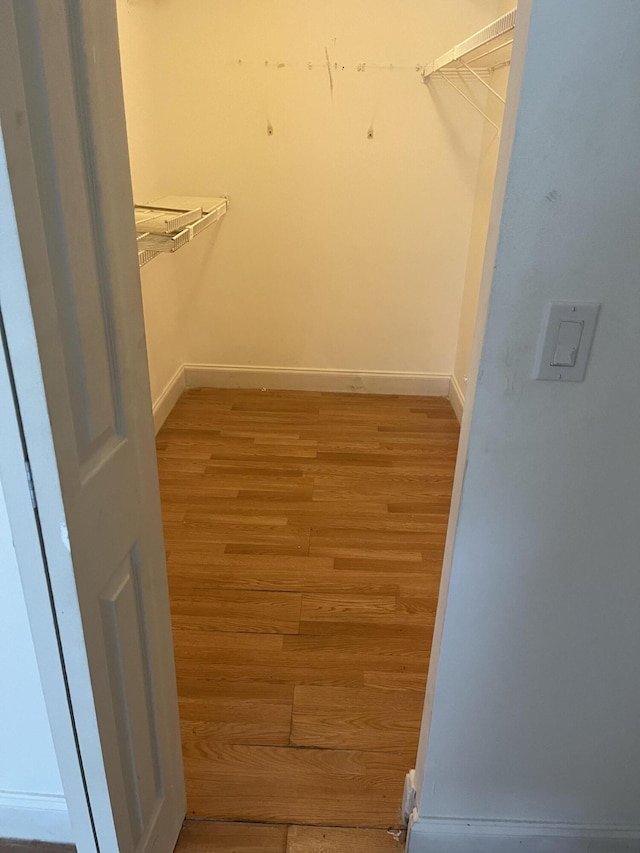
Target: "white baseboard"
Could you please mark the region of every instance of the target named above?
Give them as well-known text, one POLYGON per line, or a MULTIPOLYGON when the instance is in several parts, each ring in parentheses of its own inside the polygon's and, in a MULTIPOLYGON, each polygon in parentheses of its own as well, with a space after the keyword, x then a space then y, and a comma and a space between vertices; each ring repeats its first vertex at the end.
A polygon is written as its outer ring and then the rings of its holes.
POLYGON ((157 434, 181 395, 185 388, 185 369, 182 365, 176 372, 153 405, 153 416, 156 435, 157 434))
POLYGON ((636 853, 640 848, 640 827, 609 827, 535 822, 470 820, 458 819, 443 820, 418 818, 411 827, 407 844, 407 853, 636 853))
POLYGON ((465 396, 457 380, 453 374, 450 379, 450 385, 448 394, 448 398, 453 408, 459 423, 462 421, 465 396))
POLYGON ((371 394, 437 396, 448 396, 451 376, 443 374, 400 372, 381 372, 308 369, 276 367, 248 367, 229 365, 208 365, 186 364, 184 368, 186 387, 242 388, 246 389, 263 388, 278 390, 326 391, 371 394))
POLYGON ((65 799, 63 795, 54 795, 6 792, 0 790, 0 837, 34 841, 57 843, 73 843, 74 839, 65 799))

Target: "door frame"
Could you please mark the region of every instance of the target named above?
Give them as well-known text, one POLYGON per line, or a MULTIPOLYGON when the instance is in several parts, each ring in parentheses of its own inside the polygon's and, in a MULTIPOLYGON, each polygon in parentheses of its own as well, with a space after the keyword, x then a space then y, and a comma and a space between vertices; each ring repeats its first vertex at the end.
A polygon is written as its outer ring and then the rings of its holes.
MULTIPOLYGON (((43 223, 39 209, 33 153, 29 145, 12 163, 10 184, 3 144, 0 138, 0 237, 4 237, 0 263, 0 390, 0 472, 48 715, 78 853, 109 853, 117 848, 108 789, 102 768, 90 760, 99 738, 97 724, 91 705, 90 675, 77 603, 57 464, 51 437, 44 385, 15 211, 30 211, 37 238, 29 240, 30 249, 37 245, 36 257, 30 257, 31 267, 46 277, 49 273, 43 223), (30 465, 32 490, 25 467, 25 459, 30 465)), ((447 582, 471 424, 473 400, 491 282, 491 254, 497 244, 501 198, 498 192, 493 207, 476 330, 471 375, 464 416, 438 611, 417 768, 418 796, 424 781, 422 777, 436 674, 439 643, 446 607, 447 582)), ((27 112, 14 11, 19 5, 28 5, 35 21, 39 22, 41 0, 7 0, 0 8, 0 49, 3 59, 0 87, 3 103, 12 105, 2 115, 5 133, 17 134, 27 112)), ((499 188, 503 192, 516 119, 520 79, 510 80, 506 125, 499 158, 499 188)), ((519 64, 526 54, 526 28, 522 26, 525 8, 528 18, 533 0, 519 0, 519 64)), ((83 0, 57 0, 63 10, 83 0)), ((46 133, 46 128, 31 125, 30 134, 46 133)), ((42 104, 46 107, 48 93, 42 80, 42 104)))
POLYGON ((473 409, 480 373, 480 366, 488 316, 490 298, 502 224, 502 213, 507 187, 511 157, 519 113, 519 104, 529 40, 529 31, 535 0, 517 0, 517 16, 505 107, 500 135, 498 159, 481 278, 469 370, 469 376, 462 419, 441 576, 434 630, 429 659, 429 665, 415 773, 407 783, 409 790, 406 795, 413 813, 409 816, 408 835, 419 816, 419 807, 425 785, 425 774, 431 721, 438 674, 438 667, 445 621, 454 550, 471 434, 473 426, 473 409))

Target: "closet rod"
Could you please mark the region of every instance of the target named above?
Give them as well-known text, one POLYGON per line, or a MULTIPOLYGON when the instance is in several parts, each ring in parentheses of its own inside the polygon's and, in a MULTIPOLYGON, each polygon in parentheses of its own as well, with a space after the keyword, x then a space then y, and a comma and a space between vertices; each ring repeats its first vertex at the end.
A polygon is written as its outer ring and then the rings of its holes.
POLYGON ((504 42, 493 47, 481 54, 473 57, 474 58, 470 61, 477 62, 498 51, 504 48, 508 47, 512 45, 514 40, 511 39, 504 42))

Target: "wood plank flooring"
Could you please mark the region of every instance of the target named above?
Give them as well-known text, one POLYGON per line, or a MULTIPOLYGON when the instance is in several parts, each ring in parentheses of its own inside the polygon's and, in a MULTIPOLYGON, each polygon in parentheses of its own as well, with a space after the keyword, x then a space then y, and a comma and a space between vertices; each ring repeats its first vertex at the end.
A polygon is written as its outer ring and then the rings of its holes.
POLYGON ((279 853, 332 853, 400 849, 386 828, 399 825, 404 774, 414 766, 458 440, 458 424, 446 399, 204 389, 186 391, 156 438, 169 573, 188 800, 188 817, 207 820, 187 821, 178 850, 187 853, 207 850, 279 853))
POLYGON ((187 820, 184 826, 176 853, 265 853, 403 853, 403 834, 391 834, 384 830, 305 826, 289 826, 261 824, 233 823, 187 820))
MULTIPOLYGON (((390 833, 384 830, 308 826, 206 821, 186 820, 176 848, 176 853, 249 853, 403 853, 404 834, 390 833)), ((0 839, 0 853, 76 853, 75 846, 0 839)))

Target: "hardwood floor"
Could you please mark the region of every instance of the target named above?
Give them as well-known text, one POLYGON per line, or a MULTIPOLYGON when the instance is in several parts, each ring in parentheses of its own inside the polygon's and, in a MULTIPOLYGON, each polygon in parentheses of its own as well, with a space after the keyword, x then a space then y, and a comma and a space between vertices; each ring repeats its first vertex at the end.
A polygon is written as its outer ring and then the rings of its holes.
POLYGON ((403 853, 403 834, 391 834, 384 830, 379 830, 307 826, 291 826, 238 823, 223 823, 189 820, 184 825, 176 853, 265 853, 403 853))
POLYGON ((399 842, 385 830, 399 824, 404 774, 414 766, 458 439, 458 423, 446 399, 203 389, 186 391, 157 437, 157 445, 169 572, 188 799, 188 817, 209 819, 186 822, 178 851, 188 853, 216 849, 223 853, 331 853, 400 850, 399 842))

